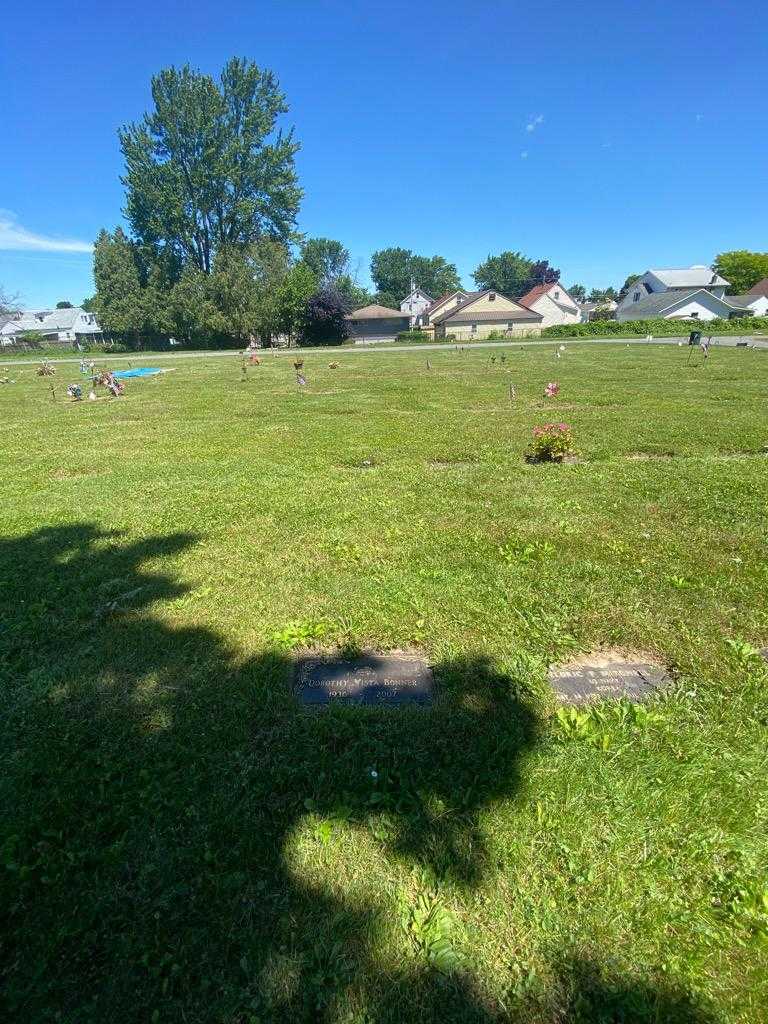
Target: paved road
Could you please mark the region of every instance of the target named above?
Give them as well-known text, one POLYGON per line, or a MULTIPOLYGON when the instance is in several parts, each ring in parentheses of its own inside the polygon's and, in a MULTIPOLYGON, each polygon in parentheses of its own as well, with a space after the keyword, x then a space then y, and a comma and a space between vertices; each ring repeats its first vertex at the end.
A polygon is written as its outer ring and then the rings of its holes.
MULTIPOLYGON (((259 352, 260 357, 289 356, 317 354, 334 355, 364 354, 383 352, 391 353, 437 351, 455 351, 462 347, 466 350, 483 349, 533 347, 547 347, 554 348, 562 344, 569 346, 587 344, 640 345, 677 345, 681 342, 687 344, 687 335, 679 337, 654 338, 652 343, 640 338, 594 338, 521 340, 507 341, 486 341, 470 342, 463 346, 452 343, 432 343, 408 345, 393 345, 379 344, 350 346, 341 348, 331 347, 267 350, 259 352)), ((86 357, 103 362, 107 359, 110 363, 128 361, 147 364, 170 359, 229 357, 235 359, 241 359, 241 352, 237 350, 215 350, 208 351, 157 353, 135 353, 105 356, 99 353, 85 353, 86 357)), ((713 336, 713 347, 734 347, 745 341, 750 348, 768 349, 768 338, 727 336, 713 336)), ((42 360, 38 357, 33 359, 22 359, 10 358, 5 365, 36 365, 42 360)), ((50 363, 80 363, 80 357, 49 358, 50 363)), ((4 365, 0 351, 0 366, 4 365)))

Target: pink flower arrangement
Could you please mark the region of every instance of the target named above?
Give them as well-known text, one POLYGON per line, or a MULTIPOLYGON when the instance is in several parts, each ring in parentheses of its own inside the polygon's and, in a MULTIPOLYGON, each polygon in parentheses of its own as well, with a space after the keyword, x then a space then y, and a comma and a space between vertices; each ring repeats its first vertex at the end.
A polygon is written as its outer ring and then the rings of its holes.
POLYGON ((560 388, 559 383, 555 382, 550 382, 545 386, 544 393, 545 397, 555 397, 559 394, 560 388))
POLYGON ((565 423, 549 423, 533 428, 533 439, 525 453, 526 460, 530 462, 561 462, 575 456, 571 427, 565 423))
POLYGON ((533 437, 540 437, 559 432, 569 432, 571 428, 568 424, 562 423, 556 424, 547 424, 533 428, 533 437))

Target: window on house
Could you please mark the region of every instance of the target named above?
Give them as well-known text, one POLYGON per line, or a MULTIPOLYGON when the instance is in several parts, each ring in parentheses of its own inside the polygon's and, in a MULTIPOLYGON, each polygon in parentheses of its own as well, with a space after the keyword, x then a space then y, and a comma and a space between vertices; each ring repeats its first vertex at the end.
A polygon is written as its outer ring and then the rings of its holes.
POLYGON ((554 297, 556 300, 560 298, 560 294, 559 290, 556 290, 554 293, 554 297))
POLYGON ((640 297, 640 292, 636 291, 633 296, 633 301, 635 302, 639 301, 640 297))
POLYGON ((471 333, 476 333, 477 331, 477 324, 475 323, 473 324, 471 324, 471 333))
POLYGON ((490 292, 488 296, 488 300, 490 301, 494 301, 496 297, 496 293, 494 292, 490 292))

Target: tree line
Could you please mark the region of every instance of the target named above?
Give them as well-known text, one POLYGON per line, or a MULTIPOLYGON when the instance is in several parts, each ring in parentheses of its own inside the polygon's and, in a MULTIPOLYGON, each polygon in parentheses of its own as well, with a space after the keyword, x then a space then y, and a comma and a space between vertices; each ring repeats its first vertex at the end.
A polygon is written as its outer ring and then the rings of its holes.
MULTIPOLYGON (((288 107, 274 74, 237 57, 226 64, 218 80, 187 67, 165 69, 151 80, 152 108, 140 122, 121 127, 119 138, 124 159, 125 215, 129 230, 100 231, 94 249, 95 296, 86 302, 108 334, 133 342, 171 336, 187 344, 242 343, 256 336, 266 345, 281 334, 302 343, 340 342, 347 336, 346 313, 372 302, 396 309, 415 283, 434 298, 463 287, 456 266, 440 255, 424 256, 398 246, 375 251, 369 264, 374 293, 358 285, 347 248, 338 240, 302 237, 296 227, 302 194, 294 162, 300 144, 277 124, 288 107)), ((476 287, 519 297, 536 285, 558 281, 561 273, 545 259, 532 259, 517 251, 506 251, 481 261, 472 275, 476 287)), ((745 291, 744 281, 758 273, 754 253, 719 255, 718 271, 745 291), (732 258, 741 255, 738 272, 732 258)), ((621 287, 590 290, 576 283, 567 289, 575 300, 601 303, 622 298, 638 275, 630 275, 621 287)), ((758 276, 768 275, 765 265, 758 276)))

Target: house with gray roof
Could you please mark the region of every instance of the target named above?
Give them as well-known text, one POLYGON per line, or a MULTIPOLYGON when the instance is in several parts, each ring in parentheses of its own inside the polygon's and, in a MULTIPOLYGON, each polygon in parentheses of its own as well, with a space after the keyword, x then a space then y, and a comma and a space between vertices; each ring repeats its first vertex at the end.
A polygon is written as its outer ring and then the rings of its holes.
POLYGON ((409 313, 375 304, 371 304, 353 311, 344 317, 348 324, 351 338, 358 344, 377 343, 395 340, 397 334, 406 331, 410 328, 410 317, 409 313))
POLYGON ((726 295, 725 300, 732 306, 739 310, 743 310, 744 315, 764 316, 768 315, 768 294, 762 293, 754 293, 750 292, 742 295, 726 295))
MULTIPOLYGON (((723 299, 729 283, 710 268, 703 265, 695 265, 688 268, 670 268, 649 270, 635 281, 619 304, 616 311, 616 319, 621 321, 645 319, 651 315, 646 311, 655 307, 655 303, 647 301, 660 294, 666 294, 670 302, 674 299, 693 292, 705 292, 716 299, 723 299)), ((722 309, 715 304, 709 304, 721 310, 706 317, 707 307, 696 307, 701 316, 693 318, 708 319, 722 315, 722 309)))
POLYGON ((633 301, 628 307, 619 306, 616 316, 619 321, 654 319, 672 319, 708 321, 716 318, 727 319, 737 317, 755 315, 755 307, 760 306, 759 297, 717 295, 705 288, 676 289, 650 294, 633 301), (752 303, 745 301, 749 298, 753 299, 752 303))
POLYGON ((63 309, 45 310, 28 310, 17 313, 0 328, 0 345, 12 345, 22 335, 32 334, 47 342, 66 344, 101 336, 102 332, 94 314, 79 307, 72 307, 63 309))

